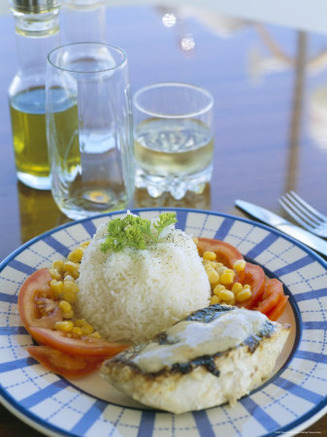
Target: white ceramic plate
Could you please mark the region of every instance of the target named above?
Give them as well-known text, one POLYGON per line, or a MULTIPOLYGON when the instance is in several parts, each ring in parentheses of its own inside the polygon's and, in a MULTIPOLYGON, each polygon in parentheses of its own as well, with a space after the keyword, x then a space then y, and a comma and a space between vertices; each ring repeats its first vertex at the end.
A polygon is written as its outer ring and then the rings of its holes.
MULTIPOLYGON (((176 209, 178 220, 177 226, 194 236, 202 236, 224 240, 236 246, 246 258, 263 266, 268 275, 278 277, 284 284, 286 292, 290 294, 289 305, 281 320, 292 324, 292 334, 279 361, 272 378, 251 394, 241 399, 235 407, 224 406, 178 415, 146 409, 110 388, 97 373, 77 382, 71 382, 48 371, 28 355, 25 348, 33 342, 21 323, 17 309, 17 298, 20 286, 27 276, 39 268, 50 266, 52 261, 67 255, 69 251, 83 241, 89 240, 99 224, 108 221, 107 215, 68 224, 55 229, 28 242, 3 261, 0 268, 0 398, 4 405, 23 421, 49 436, 100 436, 141 437, 238 436, 255 437, 281 434, 294 435, 313 423, 327 411, 327 340, 326 336, 327 292, 327 263, 311 250, 278 232, 252 221, 228 215, 196 210, 176 209)), ((155 217, 162 209, 144 209, 133 211, 145 217, 155 217)))

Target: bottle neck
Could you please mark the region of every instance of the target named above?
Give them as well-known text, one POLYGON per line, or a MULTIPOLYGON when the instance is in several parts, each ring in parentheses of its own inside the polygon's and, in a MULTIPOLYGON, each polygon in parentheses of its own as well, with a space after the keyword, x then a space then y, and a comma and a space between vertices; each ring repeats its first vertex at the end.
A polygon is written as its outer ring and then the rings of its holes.
POLYGON ((13 11, 15 22, 15 29, 17 34, 23 36, 33 38, 49 37, 50 36, 59 33, 59 9, 54 9, 53 11, 44 13, 37 14, 31 13, 22 13, 17 11, 13 11))
POLYGON ((38 71, 41 72, 45 71, 46 67, 46 58, 50 50, 56 47, 60 44, 59 31, 59 19, 58 12, 56 11, 50 13, 36 14, 27 14, 14 12, 18 61, 20 70, 25 73, 38 71))
POLYGON ((59 46, 60 42, 59 37, 59 33, 46 37, 36 38, 32 38, 16 34, 17 48, 17 53, 19 69, 26 73, 29 71, 31 72, 36 71, 45 71, 46 65, 47 56, 52 49, 59 46))

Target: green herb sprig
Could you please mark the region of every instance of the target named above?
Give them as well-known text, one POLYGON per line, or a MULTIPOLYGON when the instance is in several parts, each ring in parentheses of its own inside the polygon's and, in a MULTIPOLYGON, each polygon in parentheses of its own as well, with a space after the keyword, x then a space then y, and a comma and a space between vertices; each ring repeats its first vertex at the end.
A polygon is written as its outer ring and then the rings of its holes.
POLYGON ((137 216, 129 214, 122 218, 117 218, 110 221, 107 226, 108 233, 105 240, 101 246, 101 250, 105 252, 109 250, 116 252, 120 251, 127 247, 143 250, 152 242, 158 242, 161 232, 168 226, 177 222, 176 213, 172 212, 173 213, 166 212, 159 215, 158 219, 152 222, 150 220, 137 216))

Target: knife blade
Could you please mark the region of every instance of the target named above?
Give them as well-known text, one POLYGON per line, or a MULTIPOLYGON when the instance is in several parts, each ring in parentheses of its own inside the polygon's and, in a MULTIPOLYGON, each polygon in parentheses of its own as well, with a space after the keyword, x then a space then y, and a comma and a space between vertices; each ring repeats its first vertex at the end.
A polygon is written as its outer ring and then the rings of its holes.
POLYGON ((327 241, 324 240, 297 226, 280 216, 264 208, 242 200, 238 199, 234 202, 237 207, 256 219, 277 229, 292 237, 311 248, 323 255, 327 257, 327 241))

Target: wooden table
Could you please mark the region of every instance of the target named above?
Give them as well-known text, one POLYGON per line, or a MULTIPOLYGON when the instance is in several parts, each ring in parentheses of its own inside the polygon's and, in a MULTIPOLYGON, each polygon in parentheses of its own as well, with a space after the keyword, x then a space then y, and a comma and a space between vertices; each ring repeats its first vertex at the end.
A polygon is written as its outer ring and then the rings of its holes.
MULTIPOLYGON (((144 85, 159 81, 183 81, 206 87, 215 97, 214 123, 215 127, 215 167, 212 182, 201 195, 189 194, 182 201, 175 201, 169 195, 155 200, 139 190, 135 193, 134 207, 173 206, 212 210, 237 215, 243 214, 234 207, 235 198, 246 199, 282 214, 276 199, 291 188, 309 200, 327 214, 327 37, 319 34, 308 34, 302 31, 224 17, 216 13, 189 8, 173 9, 133 6, 109 8, 107 12, 108 40, 124 48, 128 53, 132 91, 144 85), (177 23, 171 27, 164 25, 166 14, 174 14, 177 23)), ((0 18, 0 148, 0 204, 0 259, 4 258, 24 242, 56 226, 69 221, 57 208, 50 193, 29 189, 16 181, 9 115, 6 92, 17 67, 13 20, 8 15, 0 18)), ((0 406, 0 436, 40 436, 4 408, 0 406)), ((323 436, 327 436, 327 418, 324 417, 305 431, 323 436)))

